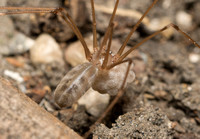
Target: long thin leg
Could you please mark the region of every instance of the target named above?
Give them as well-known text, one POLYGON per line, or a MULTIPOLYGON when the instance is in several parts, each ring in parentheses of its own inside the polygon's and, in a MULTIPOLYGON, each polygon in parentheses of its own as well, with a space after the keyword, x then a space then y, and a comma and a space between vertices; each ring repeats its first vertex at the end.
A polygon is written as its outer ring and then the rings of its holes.
POLYGON ((151 35, 147 37, 137 44, 130 49, 120 57, 117 61, 117 62, 114 63, 108 66, 108 69, 112 68, 120 63, 121 63, 121 60, 122 62, 124 58, 125 58, 133 51, 144 43, 160 33, 165 30, 171 27, 173 28, 183 35, 191 41, 195 46, 200 48, 200 45, 195 41, 188 35, 184 32, 176 25, 172 23, 169 24, 161 29, 155 32, 151 35))
POLYGON ((120 0, 117 0, 115 4, 115 5, 112 15, 110 19, 109 24, 108 26, 105 34, 102 42, 100 46, 99 53, 98 51, 97 57, 99 57, 103 48, 103 46, 104 48, 109 37, 110 29, 113 22, 114 18, 116 14, 117 9, 119 1, 120 0))
POLYGON ((0 16, 8 15, 19 14, 24 14, 28 13, 26 14, 35 13, 51 13, 57 9, 58 8, 48 8, 32 7, 6 7, 2 6, 4 7, 0 7, 0 10, 9 10, 7 11, 0 12, 0 16))
POLYGON ((118 101, 123 94, 124 93, 123 88, 124 90, 125 85, 130 69, 132 62, 132 60, 131 59, 127 59, 119 63, 118 64, 118 65, 123 63, 128 62, 128 65, 126 73, 121 87, 119 91, 115 97, 114 99, 103 113, 93 125, 91 126, 89 131, 84 134, 84 138, 87 138, 95 127, 95 126, 101 122, 107 114, 114 106, 118 101))
POLYGON ((56 8, 41 7, 14 7, 4 6, 0 6, 0 9, 3 10, 24 10, 22 11, 28 10, 32 11, 33 10, 42 10, 40 11, 45 10, 51 11, 54 10, 58 9, 56 8))
POLYGON ((95 12, 94 8, 95 10, 94 5, 94 0, 91 0, 92 14, 93 24, 92 22, 93 26, 93 46, 94 52, 96 48, 97 50, 97 38, 96 27, 96 23, 95 12))
POLYGON ((68 14, 65 9, 61 8, 43 8, 37 7, 33 8, 29 7, 0 7, 0 16, 15 14, 23 14, 28 13, 26 14, 35 13, 53 13, 58 15, 61 16, 74 32, 75 33, 77 37, 80 41, 83 47, 85 52, 86 57, 90 62, 91 56, 91 52, 90 52, 86 43, 84 39, 83 38, 83 37, 75 23, 72 19, 68 14), (1 10, 8 10, 6 11, 2 11, 1 13, 1 10))
POLYGON ((89 50, 87 45, 83 37, 75 23, 69 14, 62 8, 59 9, 61 10, 56 13, 61 13, 61 15, 60 15, 72 29, 77 36, 80 41, 81 42, 83 47, 84 47, 85 55, 86 55, 86 59, 90 61, 91 57, 91 53, 90 50, 89 50))
POLYGON ((126 38, 124 42, 117 53, 117 55, 122 56, 120 55, 124 52, 123 51, 129 40, 132 35, 138 27, 142 21, 143 19, 148 13, 151 9, 157 2, 159 0, 154 0, 152 4, 150 6, 145 12, 139 20, 132 29, 126 38))
POLYGON ((121 56, 118 61, 121 61, 134 50, 140 46, 145 42, 152 38, 153 37, 157 35, 167 29, 171 27, 178 31, 180 33, 184 36, 190 40, 188 41, 191 41, 195 46, 200 48, 200 45, 195 41, 188 35, 184 32, 176 25, 172 23, 169 24, 161 29, 157 31, 151 35, 147 37, 143 40, 134 46, 121 56))
POLYGON ((8 15, 19 14, 29 14, 34 13, 32 14, 37 13, 49 13, 49 11, 14 11, 16 12, 12 11, 14 12, 9 12, 3 13, 5 12, 0 13, 0 16, 8 15))
POLYGON ((105 57, 103 61, 102 68, 103 69, 105 69, 107 65, 109 57, 110 50, 112 42, 112 37, 114 25, 114 22, 111 27, 111 29, 109 37, 108 47, 107 48, 105 57))

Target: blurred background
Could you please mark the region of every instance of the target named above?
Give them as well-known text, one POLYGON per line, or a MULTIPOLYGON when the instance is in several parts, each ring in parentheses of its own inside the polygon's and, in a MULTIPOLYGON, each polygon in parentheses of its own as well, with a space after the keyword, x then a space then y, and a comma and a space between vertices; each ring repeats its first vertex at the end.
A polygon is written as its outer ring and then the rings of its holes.
MULTIPOLYGON (((82 134, 88 130, 90 125, 93 123, 113 98, 107 95, 89 95, 90 105, 87 97, 79 102, 79 106, 76 114, 71 114, 67 109, 61 110, 54 103, 52 95, 54 90, 64 75, 73 67, 86 61, 83 49, 79 41, 73 32, 61 18, 53 14, 26 14, 22 15, 0 16, 0 76, 8 79, 19 89, 42 107, 56 116, 62 121, 80 134, 82 134), (91 105, 96 107, 91 109, 91 105)), ((152 111, 146 111, 145 115, 150 117, 151 114, 159 115, 155 108, 161 109, 161 119, 157 121, 162 123, 155 126, 149 126, 147 121, 139 122, 143 124, 140 129, 134 128, 131 135, 137 131, 147 130, 146 134, 151 130, 147 127, 158 128, 163 128, 155 138, 166 134, 167 137, 178 138, 200 138, 200 49, 194 46, 189 40, 172 28, 171 27, 157 36, 145 43, 128 56, 134 60, 134 69, 136 76, 136 80, 126 88, 125 93, 116 106, 104 121, 105 125, 110 128, 112 127, 119 115, 132 112, 139 111, 141 107, 144 110, 151 106, 152 111), (170 123, 170 128, 166 125, 170 123), (166 120, 162 120, 163 116, 166 120)), ((160 0, 152 9, 144 19, 138 29, 132 36, 125 50, 129 49, 149 35, 172 22, 177 25, 193 39, 200 44, 200 0, 160 0)), ((38 0, 1 0, 0 6, 41 7, 65 7, 76 23, 88 45, 89 48, 92 52, 92 30, 91 9, 90 0, 50 0, 46 1, 38 0)), ((112 49, 114 54, 120 47, 130 30, 153 1, 151 0, 120 0, 118 11, 115 20, 116 25, 113 36, 112 49)), ((97 24, 97 31, 98 41, 101 41, 107 27, 115 2, 114 0, 95 0, 95 8, 97 24)), ((109 130, 103 126, 101 126, 94 131, 96 136, 107 137, 107 133, 102 131, 109 130)), ((132 113, 131 117, 135 117, 135 121, 139 120, 136 114, 132 113)), ((141 135, 134 134, 134 137, 146 137, 141 135)), ((113 135, 119 131, 113 129, 113 135)), ((124 128, 129 128, 126 122, 124 128)), ((91 89, 90 92, 95 92, 91 89)))

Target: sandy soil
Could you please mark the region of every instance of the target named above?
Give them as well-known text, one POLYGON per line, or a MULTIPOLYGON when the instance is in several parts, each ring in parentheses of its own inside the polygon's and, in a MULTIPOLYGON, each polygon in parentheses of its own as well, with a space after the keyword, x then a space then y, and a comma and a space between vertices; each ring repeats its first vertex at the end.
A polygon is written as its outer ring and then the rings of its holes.
MULTIPOLYGON (((93 133, 93 137, 108 138, 192 138, 200 138, 200 49, 196 47, 181 34, 172 29, 169 31, 155 37, 147 42, 138 49, 132 57, 134 60, 136 78, 133 83, 128 85, 123 96, 112 110, 103 121, 103 123, 97 126, 93 133)), ((87 112, 84 106, 78 106, 77 111, 72 114, 70 109, 60 109, 55 105, 52 95, 54 90, 61 79, 72 67, 66 60, 64 66, 58 62, 46 64, 33 64, 30 58, 30 52, 26 51, 19 54, 14 53, 0 54, 0 76, 7 78, 13 82, 16 86, 42 107, 54 115, 64 123, 73 129, 82 136, 97 119, 97 117, 93 116, 87 112), (5 75, 5 69, 19 73, 24 79, 23 85, 5 75)), ((147 17, 148 22, 141 24, 127 45, 132 46, 154 32, 158 28, 162 27, 170 22, 177 24, 195 40, 200 44, 200 17, 199 19, 200 3, 198 0, 182 0, 170 2, 166 0, 160 0, 151 11, 147 17), (189 17, 180 21, 181 13, 189 15, 189 17)), ((59 44, 63 52, 69 45, 77 40, 70 28, 59 18, 51 14, 45 15, 28 15, 10 16, 7 22, 1 28, 7 28, 6 32, 0 32, 1 36, 6 33, 12 36, 6 35, 0 39, 1 44, 10 42, 16 31, 24 34, 34 40, 42 33, 46 33, 54 37, 59 44), (13 29, 9 26, 13 23, 13 29)), ((49 3, 44 3, 37 1, 32 2, 24 0, 17 2, 9 0, 6 5, 23 6, 37 6, 56 7, 61 6, 67 8, 83 34, 84 37, 92 34, 92 26, 90 16, 89 1, 73 2, 70 7, 68 1, 49 1, 49 3)), ((136 11, 142 14, 151 2, 132 0, 121 0, 119 8, 126 14, 116 17, 117 26, 114 32, 113 38, 122 43, 131 28, 137 21, 137 17, 130 16, 129 10, 136 11)), ((108 9, 112 10, 114 2, 103 0, 94 3, 98 3, 96 12, 97 18, 97 32, 100 40, 104 33, 108 23, 110 15, 109 11, 100 7, 103 6, 108 9)), ((0 19, 1 25, 3 20, 0 19)))

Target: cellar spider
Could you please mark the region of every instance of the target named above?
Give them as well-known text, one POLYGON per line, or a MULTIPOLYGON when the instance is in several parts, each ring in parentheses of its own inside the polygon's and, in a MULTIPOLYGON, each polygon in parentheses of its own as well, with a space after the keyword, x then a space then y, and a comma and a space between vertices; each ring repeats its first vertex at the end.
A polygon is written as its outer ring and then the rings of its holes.
POLYGON ((131 69, 133 65, 132 59, 126 59, 127 56, 137 48, 150 39, 164 31, 170 28, 173 28, 191 41, 195 46, 200 47, 191 37, 184 32, 176 25, 172 23, 165 26, 161 29, 155 32, 151 35, 147 37, 124 53, 123 52, 129 40, 132 35, 136 30, 152 7, 156 4, 158 0, 154 0, 153 2, 138 21, 133 27, 118 51, 115 55, 110 50, 112 42, 112 37, 114 25, 114 20, 119 2, 119 0, 116 0, 115 6, 106 31, 101 43, 97 42, 96 24, 94 2, 95 1, 91 0, 92 13, 93 39, 93 48, 95 52, 91 53, 81 33, 77 27, 75 23, 65 9, 61 8, 43 8, 21 7, 0 7, 0 16, 16 14, 35 13, 52 13, 61 16, 63 20, 67 23, 74 32, 81 43, 84 49, 85 55, 88 62, 77 66, 70 71, 66 74, 58 85, 54 93, 54 98, 56 103, 61 107, 66 107, 71 106, 91 87, 101 93, 107 93, 111 95, 117 95, 108 107, 103 113, 97 121, 91 126, 89 131, 85 135, 84 137, 88 137, 91 132, 96 124, 101 122, 106 115, 113 107, 119 99, 123 94, 123 89, 126 87, 127 83, 134 81, 135 75, 131 69), (6 10, 8 11, 1 11, 6 10))

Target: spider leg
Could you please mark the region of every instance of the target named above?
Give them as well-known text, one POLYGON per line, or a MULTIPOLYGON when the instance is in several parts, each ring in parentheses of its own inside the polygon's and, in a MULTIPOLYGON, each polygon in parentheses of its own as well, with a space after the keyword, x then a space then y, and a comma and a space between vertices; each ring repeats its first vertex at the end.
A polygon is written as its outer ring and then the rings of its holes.
MULTIPOLYGON (((185 37, 189 39, 189 41, 191 41, 195 46, 200 48, 200 45, 195 41, 187 34, 183 31, 176 25, 172 23, 169 24, 161 29, 155 32, 151 35, 147 37, 137 44, 130 49, 120 57, 118 61, 121 61, 125 58, 134 50, 140 46, 144 43, 149 40, 155 36, 168 29, 171 27, 178 31, 180 33, 185 37)), ((111 67, 115 66, 115 62, 112 66, 111 64, 111 67)))
POLYGON ((135 31, 141 23, 144 18, 149 12, 152 8, 157 2, 159 0, 154 0, 153 2, 149 7, 138 21, 133 27, 130 32, 126 38, 124 42, 117 53, 117 55, 121 56, 121 53, 122 55, 124 48, 125 50, 125 47, 127 44, 130 38, 135 31))
POLYGON ((10 15, 17 14, 23 14, 38 13, 50 13, 56 10, 58 8, 49 8, 33 7, 10 7, 0 6, 0 16, 10 15))
POLYGON ((49 8, 33 7, 0 7, 0 16, 10 15, 17 14, 24 14, 41 13, 53 13, 58 15, 62 17, 64 20, 70 27, 76 35, 77 37, 80 41, 84 49, 86 58, 89 62, 91 60, 91 56, 92 56, 90 51, 80 31, 71 17, 64 8, 49 8))
POLYGON ((101 115, 95 123, 91 126, 90 125, 90 130, 84 134, 84 138, 87 138, 93 130, 97 124, 99 124, 104 118, 107 114, 114 106, 118 101, 123 94, 124 93, 123 89, 124 90, 125 85, 130 69, 131 65, 133 62, 133 60, 131 59, 127 59, 125 60, 120 62, 116 65, 122 64, 128 62, 128 65, 127 70, 125 74, 124 79, 120 88, 117 94, 114 99, 109 105, 106 109, 101 115))
POLYGON ((93 29, 93 48, 95 52, 95 48, 96 50, 98 46, 97 43, 97 38, 96 25, 95 11, 94 4, 94 0, 91 0, 92 13, 92 17, 93 23, 92 21, 93 29))

